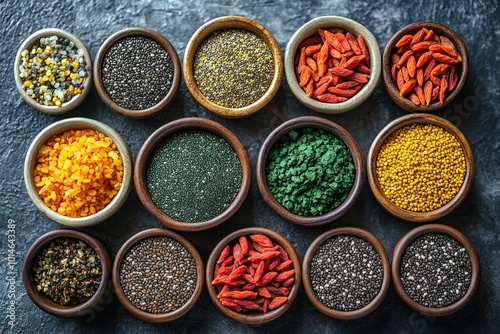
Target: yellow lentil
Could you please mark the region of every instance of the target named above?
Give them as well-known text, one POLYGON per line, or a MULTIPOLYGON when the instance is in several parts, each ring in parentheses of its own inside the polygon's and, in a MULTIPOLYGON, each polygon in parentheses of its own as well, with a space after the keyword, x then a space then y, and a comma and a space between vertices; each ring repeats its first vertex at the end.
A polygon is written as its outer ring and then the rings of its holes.
POLYGON ((391 202, 403 209, 416 212, 425 212, 438 209, 453 199, 460 189, 464 181, 466 171, 465 156, 462 148, 455 136, 439 126, 428 124, 413 124, 397 130, 388 137, 383 144, 378 154, 376 164, 376 173, 381 189, 391 202))
POLYGON ((120 154, 112 139, 100 132, 90 129, 83 129, 79 130, 70 130, 52 137, 39 148, 34 174, 34 181, 40 196, 48 207, 62 215, 74 218, 87 216, 101 210, 110 202, 120 189, 123 175, 123 162, 120 154))

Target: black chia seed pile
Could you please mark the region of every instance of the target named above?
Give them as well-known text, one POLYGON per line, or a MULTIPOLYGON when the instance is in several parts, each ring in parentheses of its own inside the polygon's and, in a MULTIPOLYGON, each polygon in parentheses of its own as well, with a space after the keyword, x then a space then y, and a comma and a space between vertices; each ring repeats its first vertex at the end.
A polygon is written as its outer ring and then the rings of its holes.
POLYGON ((343 311, 351 311, 359 309, 367 305, 373 300, 380 290, 383 278, 383 269, 380 256, 368 242, 361 238, 349 235, 336 235, 327 240, 320 245, 313 256, 310 265, 310 276, 311 284, 315 294, 323 304, 332 309, 343 311))
POLYGON ((438 233, 428 233, 417 238, 408 246, 402 258, 400 268, 401 281, 406 292, 413 300, 422 305, 430 307, 443 307, 451 304, 462 298, 466 293, 470 285, 471 279, 471 261, 464 247, 454 239, 446 235, 438 233))
POLYGON ((240 188, 242 180, 242 168, 241 163, 236 153, 226 140, 212 133, 201 130, 185 130, 169 136, 159 143, 150 156, 146 171, 146 185, 152 202, 161 210, 175 220, 186 222, 197 222, 209 220, 219 215, 232 203, 240 188))
POLYGON ((105 54, 102 66, 102 82, 110 98, 121 107, 133 110, 142 110, 152 107, 161 101, 168 93, 172 85, 174 71, 172 61, 166 50, 157 42, 152 39, 141 36, 129 36, 121 39, 114 43, 105 54))
POLYGON ((146 312, 156 314, 173 312, 187 303, 195 291, 197 279, 197 273, 195 261, 187 249, 177 241, 167 237, 150 237, 140 241, 130 249, 123 259, 120 270, 120 282, 123 290, 128 299, 137 307, 146 312))
POLYGON ((227 108, 240 108, 245 107, 255 102, 265 94, 271 84, 274 74, 274 59, 269 47, 263 39, 251 32, 241 29, 224 29, 215 32, 208 36, 199 46, 194 57, 193 72, 196 83, 202 94, 213 103, 227 108))

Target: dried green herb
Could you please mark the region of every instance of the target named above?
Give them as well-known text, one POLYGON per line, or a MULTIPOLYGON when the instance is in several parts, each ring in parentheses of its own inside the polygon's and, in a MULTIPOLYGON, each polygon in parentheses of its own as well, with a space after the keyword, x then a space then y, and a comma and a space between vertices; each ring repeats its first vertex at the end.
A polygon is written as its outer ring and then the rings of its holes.
POLYGON ((43 292, 55 302, 61 305, 77 305, 85 302, 91 298, 97 290, 101 282, 102 275, 101 262, 95 250, 83 241, 71 238, 60 238, 51 242, 49 246, 43 249, 38 256, 33 267, 34 276, 34 280, 37 290, 43 292))

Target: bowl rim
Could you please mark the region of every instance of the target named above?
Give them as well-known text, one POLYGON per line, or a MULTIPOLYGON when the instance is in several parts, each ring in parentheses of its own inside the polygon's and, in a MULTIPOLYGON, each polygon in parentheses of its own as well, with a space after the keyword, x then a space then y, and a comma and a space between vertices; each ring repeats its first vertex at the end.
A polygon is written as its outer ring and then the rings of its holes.
POLYGON ((381 72, 381 56, 378 43, 374 35, 363 25, 349 18, 338 16, 321 16, 313 19, 307 22, 298 29, 291 37, 286 47, 285 54, 285 64, 284 62, 286 80, 294 96, 305 106, 318 112, 329 114, 336 114, 349 111, 359 106, 371 96, 377 85, 381 72), (308 97, 299 85, 295 72, 294 65, 294 60, 300 43, 305 39, 311 36, 317 35, 317 28, 331 28, 338 27, 353 33, 354 36, 362 35, 370 55, 370 79, 362 88, 358 93, 344 102, 334 104, 318 101, 308 97))
POLYGON ((380 305, 387 295, 391 281, 391 268, 388 255, 384 247, 377 237, 368 231, 360 228, 352 227, 339 227, 324 232, 313 241, 308 248, 304 256, 302 264, 302 279, 305 292, 310 301, 319 311, 328 316, 333 318, 345 320, 356 319, 367 315, 374 311, 380 305), (383 277, 380 289, 376 296, 366 305, 359 309, 351 311, 346 311, 336 310, 328 307, 321 302, 316 295, 313 290, 310 278, 310 266, 312 259, 318 248, 327 240, 338 235, 350 235, 367 241, 374 249, 380 257, 383 270, 383 277))
POLYGON ((85 44, 75 35, 65 30, 57 28, 46 28, 34 32, 23 41, 18 50, 14 59, 14 76, 16 87, 24 101, 31 107, 45 114, 54 115, 62 114, 72 110, 82 103, 90 91, 93 83, 92 62, 92 58, 85 44), (23 82, 19 76, 19 67, 21 63, 21 55, 22 51, 30 47, 41 38, 51 36, 54 35, 65 38, 73 42, 77 48, 83 50, 83 55, 89 68, 81 94, 76 95, 68 102, 63 102, 60 107, 54 106, 49 106, 41 105, 30 96, 23 90, 23 82))
POLYGON ((242 205, 248 193, 251 182, 251 164, 246 149, 236 135, 227 128, 215 121, 209 119, 198 117, 188 117, 172 121, 162 126, 152 133, 143 144, 137 155, 135 164, 134 179, 135 188, 138 196, 141 202, 148 212, 164 225, 175 230, 192 232, 205 230, 216 226, 222 223, 231 217, 242 205), (208 220, 197 222, 184 222, 176 220, 169 216, 158 208, 152 201, 147 188, 145 175, 148 161, 150 155, 158 144, 168 136, 178 132, 193 129, 207 131, 224 139, 230 145, 237 155, 241 165, 242 171, 242 180, 239 190, 232 203, 220 214, 208 220))
POLYGON ((240 118, 247 117, 254 114, 260 110, 271 101, 280 87, 283 75, 283 58, 280 46, 273 34, 264 26, 260 23, 247 17, 246 16, 225 16, 213 19, 202 25, 193 35, 190 39, 186 47, 183 60, 183 72, 184 80, 189 91, 193 98, 203 107, 209 111, 219 116, 227 118, 240 118), (192 65, 199 45, 213 32, 225 29, 240 29, 249 31, 257 35, 265 41, 269 48, 274 58, 274 75, 270 85, 266 93, 253 103, 247 106, 240 108, 233 108, 225 107, 215 104, 204 96, 197 86, 192 65))
POLYGON ((329 223, 339 218, 343 215, 352 207, 359 197, 362 191, 365 180, 365 161, 360 147, 352 135, 344 128, 335 122, 316 116, 302 116, 286 121, 272 131, 266 139, 259 152, 256 165, 256 176, 258 188, 262 197, 269 207, 278 215, 282 218, 292 223, 307 226, 316 226, 329 223), (356 175, 351 189, 346 199, 338 207, 331 211, 322 215, 316 216, 300 216, 289 211, 276 201, 267 184, 266 170, 267 158, 269 153, 277 141, 284 135, 293 130, 303 129, 309 127, 323 129, 331 133, 342 141, 347 147, 352 157, 356 171, 356 175))
POLYGON ((127 117, 139 119, 153 116, 166 108, 175 96, 179 87, 181 76, 181 67, 179 58, 175 49, 168 39, 158 32, 149 28, 141 27, 131 27, 120 30, 114 33, 106 39, 97 52, 94 62, 94 84, 98 94, 105 105, 114 111, 122 115, 127 117), (123 38, 131 36, 139 36, 148 38, 160 44, 168 54, 172 62, 173 68, 173 73, 172 84, 166 95, 155 105, 145 109, 137 110, 129 109, 121 106, 112 100, 106 90, 102 81, 102 65, 105 57, 110 47, 123 38))
POLYGON ((389 213, 395 217, 409 222, 422 223, 427 222, 441 218, 448 214, 459 206, 466 197, 472 186, 475 170, 474 160, 472 150, 466 138, 460 130, 450 122, 436 115, 423 113, 412 113, 400 117, 392 121, 381 130, 373 141, 369 150, 367 160, 367 171, 369 184, 372 192, 378 203, 389 213), (403 209, 392 203, 386 196, 381 189, 376 174, 376 162, 380 148, 385 141, 391 134, 397 130, 413 124, 430 124, 438 126, 455 136, 455 137, 460 144, 464 153, 466 168, 465 178, 460 189, 453 199, 439 208, 428 212, 414 212, 403 209))
POLYGON ((133 169, 129 147, 122 137, 111 127, 100 121, 82 117, 75 117, 57 121, 47 126, 37 134, 30 145, 27 151, 24 164, 24 181, 28 194, 32 201, 39 210, 50 219, 62 225, 70 227, 86 227, 98 224, 111 217, 125 202, 130 192, 132 180, 133 169), (102 209, 94 214, 84 217, 73 218, 64 216, 50 209, 39 196, 33 181, 33 173, 36 162, 36 157, 41 146, 50 138, 54 135, 60 134, 71 129, 93 129, 103 133, 107 136, 111 138, 119 151, 123 162, 123 171, 124 173, 120 189, 111 201, 102 209))
POLYGON ((206 267, 206 276, 205 280, 208 294, 215 307, 223 314, 233 320, 243 323, 255 325, 262 324, 274 320, 284 314, 290 307, 299 293, 302 278, 300 260, 292 244, 283 236, 277 232, 267 228, 254 226, 244 228, 234 231, 226 236, 218 242, 211 252, 206 267), (214 274, 215 264, 223 248, 231 242, 241 236, 246 236, 253 234, 262 234, 268 237, 281 246, 288 254, 293 263, 295 272, 293 286, 290 290, 287 302, 283 305, 275 310, 271 310, 265 313, 253 313, 247 314, 243 313, 239 313, 221 304, 217 296, 218 294, 214 285, 211 284, 214 274))
POLYGON ((456 98, 464 86, 468 76, 469 68, 469 56, 467 48, 464 42, 458 34, 450 28, 440 23, 429 21, 423 21, 421 22, 415 22, 405 26, 394 34, 389 40, 384 48, 382 62, 382 81, 387 92, 392 101, 401 108, 408 112, 432 112, 443 108, 456 98), (403 98, 399 95, 399 91, 396 86, 391 77, 391 69, 389 63, 392 51, 395 45, 400 38, 407 34, 413 33, 424 27, 429 28, 436 32, 449 38, 454 44, 462 58, 462 61, 460 66, 461 70, 459 74, 457 85, 452 93, 447 94, 442 105, 438 102, 434 102, 428 106, 416 106, 407 98, 403 98))
POLYGON ((113 263, 112 270, 112 281, 114 290, 120 302, 125 308, 130 313, 139 319, 149 322, 156 323, 169 322, 177 319, 181 317, 194 307, 202 292, 204 284, 204 266, 203 261, 199 252, 192 242, 181 234, 174 231, 163 228, 151 228, 139 232, 131 236, 120 248, 113 263), (121 286, 120 274, 121 264, 124 258, 130 249, 140 241, 152 237, 167 237, 177 241, 188 250, 195 262, 197 273, 196 287, 190 299, 181 307, 171 312, 155 314, 141 310, 132 303, 125 294, 121 286))
POLYGON ((473 297, 478 287, 480 279, 480 263, 476 252, 471 242, 463 233, 452 227, 440 224, 428 224, 414 228, 401 237, 394 249, 393 253, 391 270, 394 287, 398 295, 403 301, 407 305, 414 310, 422 314, 432 316, 443 316, 451 314, 463 308, 473 297), (406 292, 401 281, 400 272, 400 264, 403 256, 409 244, 419 237, 429 233, 435 233, 447 235, 455 240, 465 248, 470 258, 472 271, 471 276, 471 282, 469 288, 464 296, 453 304, 438 308, 425 306, 418 303, 412 299, 406 292))
POLYGON ((55 316, 64 318, 82 316, 86 315, 98 309, 111 291, 111 276, 112 258, 105 245, 94 236, 82 231, 73 229, 64 228, 48 232, 37 239, 31 246, 27 252, 23 262, 22 273, 23 285, 29 297, 35 305, 47 313, 55 316), (73 238, 83 241, 93 248, 98 255, 101 262, 102 276, 101 283, 93 296, 87 301, 81 304, 74 306, 62 306, 50 299, 51 298, 36 290, 31 272, 35 261, 39 253, 51 242, 62 238, 73 238))

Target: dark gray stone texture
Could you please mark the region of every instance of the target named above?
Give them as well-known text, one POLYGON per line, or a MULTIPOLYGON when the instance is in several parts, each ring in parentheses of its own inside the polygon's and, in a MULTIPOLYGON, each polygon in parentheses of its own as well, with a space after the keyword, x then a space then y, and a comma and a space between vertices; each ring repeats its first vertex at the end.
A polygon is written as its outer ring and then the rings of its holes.
MULTIPOLYGON (((180 0, 42 1, 1 0, 0 19, 2 34, 0 63, 1 121, 0 165, 1 287, 0 327, 2 333, 227 333, 306 333, 442 333, 491 333, 500 328, 500 232, 498 217, 500 213, 500 178, 499 101, 500 26, 499 3, 492 0, 427 1, 422 4, 412 1, 357 1, 353 0, 315 1, 251 1, 237 0, 213 2, 180 0), (398 298, 392 286, 386 299, 374 313, 360 320, 340 321, 325 317, 313 307, 302 290, 288 312, 278 320, 256 327, 237 323, 225 317, 214 307, 205 290, 196 306, 183 318, 167 324, 153 324, 142 322, 128 313, 114 296, 105 307, 91 316, 78 319, 62 319, 51 316, 38 309, 26 295, 21 278, 21 265, 28 248, 42 234, 61 227, 37 210, 30 200, 24 186, 22 171, 26 150, 36 134, 46 126, 58 120, 76 116, 93 118, 111 125, 125 138, 135 158, 141 145, 154 130, 169 121, 188 116, 202 116, 218 121, 233 131, 246 146, 254 168, 259 148, 268 134, 284 121, 301 115, 319 115, 339 123, 352 133, 359 143, 365 156, 373 139, 386 124, 405 113, 389 100, 381 81, 371 97, 360 107, 345 114, 331 116, 319 114, 302 105, 294 98, 284 78, 277 96, 262 110, 248 119, 228 120, 212 115, 193 100, 183 82, 172 104, 160 115, 144 120, 127 119, 109 110, 102 102, 94 89, 76 110, 60 116, 49 116, 33 110, 22 100, 15 87, 12 69, 17 48, 27 36, 39 29, 50 27, 62 28, 79 36, 94 57, 103 41, 113 33, 127 27, 142 26, 157 30, 169 39, 182 57, 188 40, 199 27, 210 19, 227 15, 243 15, 259 21, 273 33, 284 51, 289 38, 302 24, 315 17, 326 15, 340 15, 356 20, 372 31, 382 49, 395 31, 410 23, 420 21, 436 21, 449 26, 462 36, 469 50, 471 63, 470 74, 465 88, 452 105, 436 113, 455 123, 469 140, 475 155, 477 176, 470 194, 459 208, 438 222, 455 227, 467 235, 475 246, 481 261, 481 282, 476 295, 467 307, 453 315, 440 318, 425 317, 412 311, 398 298), (7 226, 9 219, 16 221, 16 254, 15 275, 9 274, 7 263, 7 226), (7 306, 12 299, 16 302, 16 325, 9 327, 7 306), (10 299, 6 277, 15 276, 15 292, 10 299)), ((301 258, 314 238, 324 231, 339 226, 356 226, 369 230, 381 240, 390 256, 398 238, 417 225, 400 221, 387 214, 376 202, 366 182, 360 198, 351 210, 339 220, 322 227, 310 228, 292 225, 277 217, 263 201, 253 179, 248 198, 237 214, 220 226, 205 232, 184 234, 197 246, 206 262, 211 250, 222 237, 237 229, 249 226, 263 226, 276 230, 291 241, 301 258)), ((111 220, 84 230, 102 239, 113 255, 131 235, 147 228, 162 226, 141 205, 133 190, 125 205, 111 220)))

